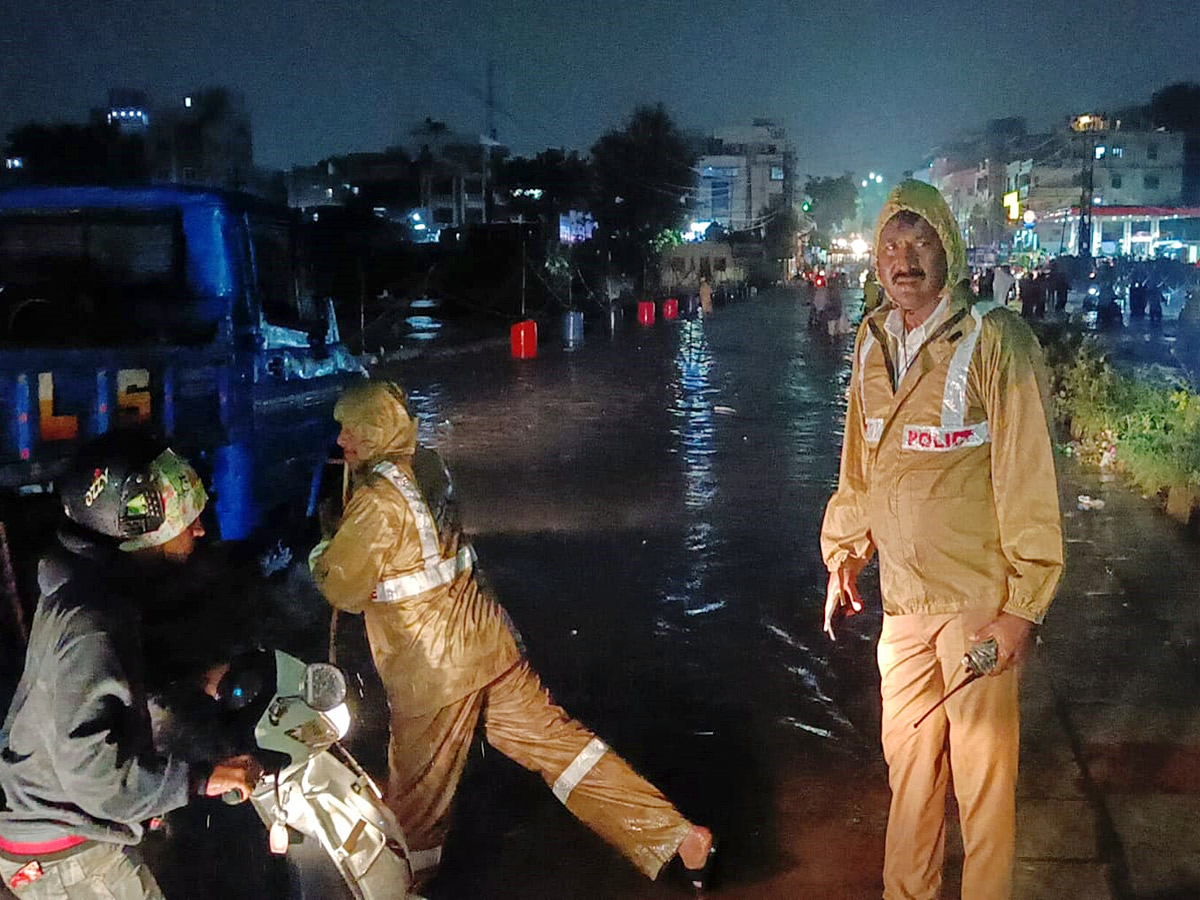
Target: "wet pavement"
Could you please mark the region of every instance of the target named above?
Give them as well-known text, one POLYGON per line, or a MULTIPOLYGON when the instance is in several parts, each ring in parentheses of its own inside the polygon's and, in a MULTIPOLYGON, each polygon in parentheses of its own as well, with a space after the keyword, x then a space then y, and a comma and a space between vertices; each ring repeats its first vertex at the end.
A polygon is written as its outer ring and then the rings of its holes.
MULTIPOLYGON (((823 578, 816 542, 820 515, 836 476, 848 347, 809 336, 806 311, 794 293, 776 292, 704 320, 589 334, 583 350, 518 363, 498 351, 398 367, 427 420, 425 435, 451 462, 483 564, 527 639, 534 662, 564 705, 608 740, 695 820, 711 825, 723 838, 721 897, 877 897, 888 796, 878 745, 877 677, 872 661, 879 614, 861 616, 834 647, 818 631, 823 578)), ((1059 471, 1068 547, 1068 574, 1025 681, 1017 898, 1200 898, 1200 776, 1200 719, 1194 714, 1200 614, 1192 601, 1200 573, 1194 539, 1141 497, 1064 459, 1059 471), (1076 510, 1081 493, 1108 501, 1104 509, 1076 510)), ((649 885, 566 814, 538 781, 492 753, 480 752, 467 778, 442 877, 429 890, 431 897, 657 897, 679 892, 675 884, 649 885)), ((957 896, 958 847, 951 841, 945 896, 957 896)))
MULTIPOLYGON (((584 346, 571 354, 549 348, 538 360, 512 361, 501 347, 396 362, 387 370, 410 389, 426 441, 440 448, 450 465, 481 563, 524 637, 532 661, 559 701, 672 798, 688 818, 711 826, 722 839, 719 898, 878 898, 888 795, 878 744, 878 683, 872 647, 880 625, 874 574, 866 575, 869 612, 846 624, 836 646, 819 632, 824 579, 817 539, 821 513, 836 477, 850 339, 832 346, 806 329, 808 311, 794 292, 778 291, 719 310, 711 319, 588 332, 584 346)), ((1062 460, 1060 478, 1068 546, 1068 574, 1025 679, 1017 899, 1142 900, 1200 898, 1200 717, 1197 713, 1200 560, 1195 539, 1121 484, 1062 460), (1078 494, 1105 500, 1104 508, 1076 509, 1078 494)), ((425 890, 429 898, 647 898, 685 895, 671 872, 652 885, 570 816, 541 782, 480 743, 467 770, 441 876, 425 890)), ((174 837, 147 842, 170 897, 285 896, 286 874, 265 852, 265 834, 248 812, 202 803, 173 815, 174 837)), ((342 618, 340 659, 350 670, 357 721, 349 746, 381 776, 387 722, 356 618, 342 618)), ((277 603, 263 634, 311 657, 323 652, 328 614, 301 571, 295 569, 268 591, 277 603)), ((957 896, 957 847, 952 839, 945 897, 957 896)))
MULTIPOLYGON (((779 803, 794 803, 782 785, 829 761, 870 760, 874 738, 846 716, 868 684, 870 652, 840 675, 833 670, 815 615, 824 588, 816 542, 819 516, 836 474, 846 348, 810 342, 796 294, 785 293, 724 309, 714 318, 589 334, 583 348, 526 362, 508 361, 500 351, 398 368, 427 424, 423 437, 443 450, 453 472, 482 563, 529 645, 531 658, 564 707, 591 727, 677 802, 685 814, 720 833, 729 882, 753 884, 794 866, 790 839, 806 814, 780 816, 779 803)), ((433 897, 512 896, 636 897, 656 892, 566 814, 539 781, 486 753, 464 787, 461 820, 433 897)))

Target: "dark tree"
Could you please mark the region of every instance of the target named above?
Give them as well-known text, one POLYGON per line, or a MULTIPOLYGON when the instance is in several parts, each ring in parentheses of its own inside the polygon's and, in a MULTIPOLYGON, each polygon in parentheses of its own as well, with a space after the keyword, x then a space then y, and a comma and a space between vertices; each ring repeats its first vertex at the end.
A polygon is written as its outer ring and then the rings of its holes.
POLYGON ((840 223, 852 219, 856 214, 857 187, 851 173, 846 173, 837 177, 827 177, 809 178, 805 187, 805 192, 811 199, 811 208, 808 215, 815 222, 817 230, 825 234, 832 232, 840 223))
POLYGON ((1188 82, 1178 82, 1170 85, 1156 92, 1151 99, 1150 112, 1153 125, 1184 134, 1184 158, 1183 203, 1200 203, 1200 84, 1188 82))
POLYGON ((557 228, 557 216, 572 209, 586 209, 590 207, 593 190, 593 172, 589 161, 573 151, 568 154, 564 150, 551 148, 543 151, 533 158, 516 157, 502 162, 498 172, 498 186, 504 191, 507 205, 528 221, 539 221, 557 228))
POLYGON ((105 123, 92 123, 87 125, 30 123, 11 132, 8 137, 6 156, 22 157, 25 178, 43 183, 110 184, 144 180, 148 177, 144 140, 139 136, 122 134, 116 126, 105 123))
POLYGON ((770 213, 765 228, 764 249, 768 257, 778 260, 790 258, 796 254, 796 235, 801 229, 801 219, 792 205, 784 205, 770 213))
POLYGON ((1151 99, 1151 114, 1154 125, 1168 130, 1189 133, 1200 133, 1200 83, 1180 82, 1168 86, 1156 92, 1151 99))
POLYGON ((686 217, 687 203, 695 189, 694 155, 663 105, 638 107, 623 129, 607 133, 598 140, 591 150, 596 180, 596 213, 600 229, 609 240, 613 262, 627 273, 640 277, 652 261, 655 241, 664 230, 678 228, 686 217))

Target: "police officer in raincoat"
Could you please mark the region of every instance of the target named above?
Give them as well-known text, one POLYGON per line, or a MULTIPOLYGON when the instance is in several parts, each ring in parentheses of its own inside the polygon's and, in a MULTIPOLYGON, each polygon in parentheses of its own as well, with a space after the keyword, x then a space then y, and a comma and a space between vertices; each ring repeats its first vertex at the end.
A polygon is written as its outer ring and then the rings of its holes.
POLYGON ((517 645, 507 614, 477 576, 475 556, 455 522, 448 475, 435 453, 417 447, 417 427, 402 389, 387 381, 366 381, 347 390, 336 405, 335 416, 342 428, 338 439, 355 483, 336 533, 314 549, 309 561, 318 586, 335 609, 363 614, 374 661, 387 693, 390 710, 388 803, 406 834, 418 879, 426 880, 439 863, 451 805, 480 718, 489 743, 514 761, 540 774, 566 808, 652 878, 677 854, 696 886, 703 886, 712 849, 712 833, 685 820, 667 799, 595 736, 555 704, 517 645))
POLYGON ((829 574, 824 627, 832 638, 837 614, 861 610, 856 575, 878 551, 884 619, 878 650, 882 697, 882 738, 892 794, 884 867, 885 900, 932 900, 940 896, 946 789, 952 770, 965 847, 962 896, 971 900, 1006 900, 1011 896, 1018 750, 1018 671, 1062 575, 1063 547, 1041 351, 1029 327, 1011 311, 976 299, 964 280, 967 270, 960 230, 940 193, 925 183, 909 181, 895 187, 883 208, 876 231, 877 270, 888 302, 864 320, 856 340, 838 487, 826 509, 820 543, 829 574), (998 662, 990 675, 966 687, 913 728, 964 675, 961 661, 969 645, 991 637, 998 643, 998 662))

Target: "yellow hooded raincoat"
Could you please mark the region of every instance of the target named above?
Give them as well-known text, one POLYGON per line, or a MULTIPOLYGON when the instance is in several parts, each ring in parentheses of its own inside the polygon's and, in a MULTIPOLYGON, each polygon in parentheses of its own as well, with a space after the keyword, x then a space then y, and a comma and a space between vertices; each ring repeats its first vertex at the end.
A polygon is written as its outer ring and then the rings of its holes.
POLYGON ((848 559, 866 560, 879 551, 882 600, 887 614, 942 613, 982 609, 1003 610, 1038 623, 1045 616, 1062 570, 1063 548, 1055 473, 1047 419, 1046 381, 1041 350, 1029 327, 1014 313, 977 300, 967 287, 965 251, 956 224, 938 191, 916 181, 895 190, 881 213, 876 234, 900 210, 912 210, 934 226, 948 255, 947 311, 899 385, 893 386, 893 366, 883 325, 893 307, 889 304, 864 318, 856 339, 838 488, 827 507, 821 535, 822 553, 831 572, 848 559))
POLYGON ((458 534, 443 534, 422 494, 413 469, 418 423, 408 415, 403 396, 385 382, 368 382, 343 396, 335 409, 337 420, 360 435, 362 464, 354 476, 354 488, 337 531, 314 564, 313 573, 324 596, 339 610, 363 614, 375 663, 388 694, 393 716, 415 717, 443 707, 483 687, 515 664, 520 657, 503 608, 473 579, 469 548, 458 546, 458 534), (380 602, 380 584, 397 586, 391 602, 380 602), (398 484, 416 493, 411 503, 398 484), (444 558, 454 564, 437 568, 444 558))
POLYGON ((1009 310, 978 301, 965 285, 965 254, 957 226, 940 193, 926 184, 905 181, 892 192, 881 213, 876 234, 901 209, 919 214, 938 232, 947 258, 948 280, 939 307, 923 326, 928 335, 901 376, 897 343, 885 326, 896 308, 889 303, 865 317, 855 343, 838 488, 827 507, 821 535, 822 553, 831 573, 848 560, 866 561, 878 551, 884 620, 877 651, 881 678, 882 742, 891 791, 883 877, 885 899, 940 897, 946 796, 952 767, 964 844, 962 896, 980 900, 1010 900, 1016 829, 1015 801, 1019 748, 1018 672, 1013 668, 976 682, 940 705, 947 692, 963 678, 961 660, 974 632, 1005 612, 1038 623, 1046 614, 1062 570, 1063 548, 1041 352, 1029 327, 1009 310))
POLYGON ((373 658, 388 695, 390 718, 388 802, 405 831, 417 871, 439 862, 450 808, 480 718, 490 744, 521 765, 539 773, 566 807, 653 879, 692 828, 667 800, 593 734, 556 706, 520 652, 506 613, 477 575, 473 551, 462 537, 451 508, 449 477, 436 454, 417 446, 417 423, 409 414, 403 390, 387 381, 367 381, 348 390, 335 407, 335 418, 359 438, 360 463, 340 525, 331 540, 315 549, 310 562, 318 586, 334 608, 364 615, 373 658))

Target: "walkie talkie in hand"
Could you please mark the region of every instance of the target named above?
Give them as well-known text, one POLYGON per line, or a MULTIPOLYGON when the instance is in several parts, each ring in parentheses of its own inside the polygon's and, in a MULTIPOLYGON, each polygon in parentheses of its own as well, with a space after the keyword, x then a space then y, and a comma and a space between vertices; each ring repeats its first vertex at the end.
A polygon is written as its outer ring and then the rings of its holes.
POLYGON ((971 645, 964 654, 962 664, 968 674, 962 682, 946 694, 913 724, 914 729, 918 728, 929 716, 955 694, 977 679, 991 673, 998 665, 998 643, 995 637, 990 637, 982 641, 971 645))

